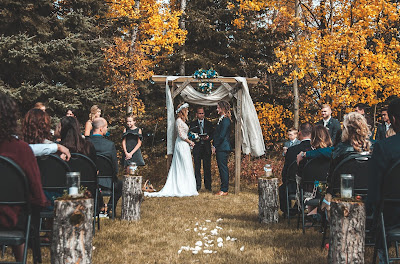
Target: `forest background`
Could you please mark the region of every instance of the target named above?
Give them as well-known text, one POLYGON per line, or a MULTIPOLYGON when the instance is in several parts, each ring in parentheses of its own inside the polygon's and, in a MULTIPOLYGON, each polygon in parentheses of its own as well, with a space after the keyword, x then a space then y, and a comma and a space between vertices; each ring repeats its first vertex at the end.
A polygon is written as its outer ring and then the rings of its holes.
MULTIPOLYGON (((107 1, 89 0, 1 0, 0 7, 0 89, 15 98, 23 115, 38 101, 45 103, 54 123, 58 122, 68 108, 74 109, 80 123, 87 122, 90 106, 98 104, 109 122, 112 141, 119 142, 127 109, 138 115, 138 125, 143 128, 146 147, 154 154, 154 148, 160 147, 159 155, 164 155, 166 126, 164 89, 151 82, 151 75, 192 75, 197 69, 214 69, 222 76, 258 77, 261 81, 250 92, 257 110, 268 150, 278 149, 286 134, 287 129, 301 122, 318 120, 320 106, 326 102, 332 105, 335 117, 342 121, 343 114, 352 110, 356 103, 367 103, 369 115, 374 118, 393 96, 399 95, 399 19, 399 3, 394 0, 271 0, 267 1, 249 0, 173 0, 169 2, 152 0, 111 0, 107 1)), ((217 117, 210 107, 211 117, 217 117)))

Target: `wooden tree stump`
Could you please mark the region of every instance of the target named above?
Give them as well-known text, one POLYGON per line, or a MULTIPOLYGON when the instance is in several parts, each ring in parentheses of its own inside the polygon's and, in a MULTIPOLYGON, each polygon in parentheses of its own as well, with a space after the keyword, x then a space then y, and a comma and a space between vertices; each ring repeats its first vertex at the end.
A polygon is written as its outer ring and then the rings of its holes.
POLYGON ((54 264, 80 263, 81 264, 92 263, 92 257, 93 221, 93 217, 94 203, 93 199, 87 198, 64 200, 55 200, 53 231, 51 245, 51 263, 54 264))
POLYGON ((122 198, 122 219, 130 221, 135 220, 140 220, 140 206, 143 199, 142 184, 142 176, 135 176, 125 175, 123 179, 122 198))
POLYGON ((360 202, 350 202, 342 201, 338 199, 334 199, 331 203, 330 215, 331 215, 329 248, 328 259, 328 263, 334 263, 336 264, 341 263, 345 264, 350 263, 364 263, 365 241, 365 226, 366 216, 364 203, 360 202))
POLYGON ((259 178, 258 181, 259 203, 259 214, 258 218, 260 223, 278 223, 278 217, 279 203, 278 180, 277 178, 259 178))

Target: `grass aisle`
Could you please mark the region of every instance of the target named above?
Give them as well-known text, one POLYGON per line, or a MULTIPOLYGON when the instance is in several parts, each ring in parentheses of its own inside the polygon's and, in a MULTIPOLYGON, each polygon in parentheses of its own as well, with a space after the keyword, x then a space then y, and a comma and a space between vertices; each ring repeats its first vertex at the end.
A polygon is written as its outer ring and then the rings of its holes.
POLYGON ((285 222, 275 225, 262 225, 257 222, 258 208, 258 196, 253 190, 236 195, 231 195, 224 197, 217 197, 209 193, 201 192, 198 197, 175 198, 145 198, 142 207, 141 221, 129 223, 125 221, 117 220, 113 221, 109 220, 102 221, 102 229, 96 233, 94 241, 95 246, 93 263, 326 263, 326 257, 327 251, 320 251, 321 233, 308 229, 305 236, 293 226, 289 228, 285 222), (184 249, 178 254, 182 246, 195 248, 197 241, 202 241, 201 250, 196 254, 184 249), (219 248, 217 240, 220 236, 223 240, 223 246, 219 248), (226 240, 227 236, 238 239, 236 241, 226 240), (217 229, 218 235, 211 235, 211 231, 217 229), (212 250, 211 254, 204 253, 203 249, 212 250), (204 242, 210 244, 206 249, 204 242), (214 243, 208 243, 211 239, 214 243), (203 239, 205 235, 208 239, 203 239))

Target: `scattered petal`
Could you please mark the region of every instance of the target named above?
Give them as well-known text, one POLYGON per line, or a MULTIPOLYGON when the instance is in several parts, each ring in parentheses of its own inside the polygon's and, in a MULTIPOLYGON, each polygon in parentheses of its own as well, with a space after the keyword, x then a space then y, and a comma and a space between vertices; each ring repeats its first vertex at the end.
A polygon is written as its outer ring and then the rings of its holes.
POLYGON ((196 228, 194 228, 194 232, 197 232, 198 229, 196 228))
POLYGON ((208 237, 204 236, 206 237, 203 237, 204 240, 208 240, 208 237))
POLYGON ((233 242, 237 240, 237 238, 231 238, 231 242, 232 240, 233 242))
POLYGON ((216 229, 224 229, 222 227, 216 226, 216 229))
POLYGON ((198 251, 197 250, 193 250, 192 253, 194 254, 198 254, 198 251))
POLYGON ((192 229, 187 229, 184 231, 190 231, 192 229))
POLYGON ((243 245, 240 249, 240 251, 244 251, 244 247, 243 245))
POLYGON ((205 243, 204 245, 205 247, 209 247, 209 244, 205 243))
POLYGON ((212 221, 210 220, 206 220, 204 221, 210 223, 212 221))
POLYGON ((214 252, 211 250, 203 250, 203 253, 208 254, 210 254, 214 252))
POLYGON ((93 246, 93 250, 97 249, 95 248, 97 247, 93 246))
POLYGON ((214 230, 211 230, 210 234, 211 232, 211 235, 217 235, 218 233, 217 229, 212 229, 214 230))
POLYGON ((181 254, 182 250, 180 250, 182 249, 178 250, 178 254, 181 254))
POLYGON ((187 251, 189 251, 190 247, 188 246, 182 246, 181 249, 187 251))
POLYGON ((203 245, 202 241, 198 241, 194 244, 197 246, 202 246, 203 245))
POLYGON ((200 224, 198 223, 197 221, 195 224, 196 226, 200 224))
POLYGON ((224 220, 221 218, 217 219, 216 222, 219 222, 224 220))
POLYGON ((207 233, 202 233, 200 234, 204 237, 206 234, 207 233))
POLYGON ((196 251, 200 251, 202 248, 199 246, 197 246, 193 249, 196 251))
POLYGON ((217 253, 217 251, 213 251, 213 253, 217 253))
POLYGON ((202 230, 205 231, 209 228, 204 227, 202 230))
POLYGON ((227 241, 231 240, 231 237, 229 236, 228 235, 226 239, 227 241))
POLYGON ((223 247, 223 243, 221 242, 219 242, 218 245, 218 247, 223 247))
POLYGON ((217 240, 218 244, 219 242, 223 242, 223 239, 220 237, 219 236, 217 240))

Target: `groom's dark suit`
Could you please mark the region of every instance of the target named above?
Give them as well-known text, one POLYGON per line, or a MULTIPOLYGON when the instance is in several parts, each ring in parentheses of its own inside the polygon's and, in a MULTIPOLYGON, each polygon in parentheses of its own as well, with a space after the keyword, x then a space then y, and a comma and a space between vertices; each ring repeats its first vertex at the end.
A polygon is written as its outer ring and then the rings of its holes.
POLYGON ((228 163, 229 152, 231 151, 231 147, 229 142, 230 134, 230 128, 231 122, 229 118, 225 117, 218 123, 214 131, 213 140, 213 145, 216 150, 216 154, 217 162, 221 180, 221 192, 228 192, 229 182, 229 174, 227 165, 228 163))
POLYGON ((211 144, 210 142, 212 138, 213 131, 213 127, 212 123, 204 118, 202 121, 203 125, 201 126, 201 122, 198 118, 190 123, 190 132, 200 133, 201 127, 205 135, 205 133, 209 136, 209 140, 201 140, 198 142, 196 142, 192 153, 193 153, 195 168, 195 176, 196 180, 197 190, 201 190, 201 162, 203 159, 204 180, 204 184, 206 189, 211 191, 211 144))

